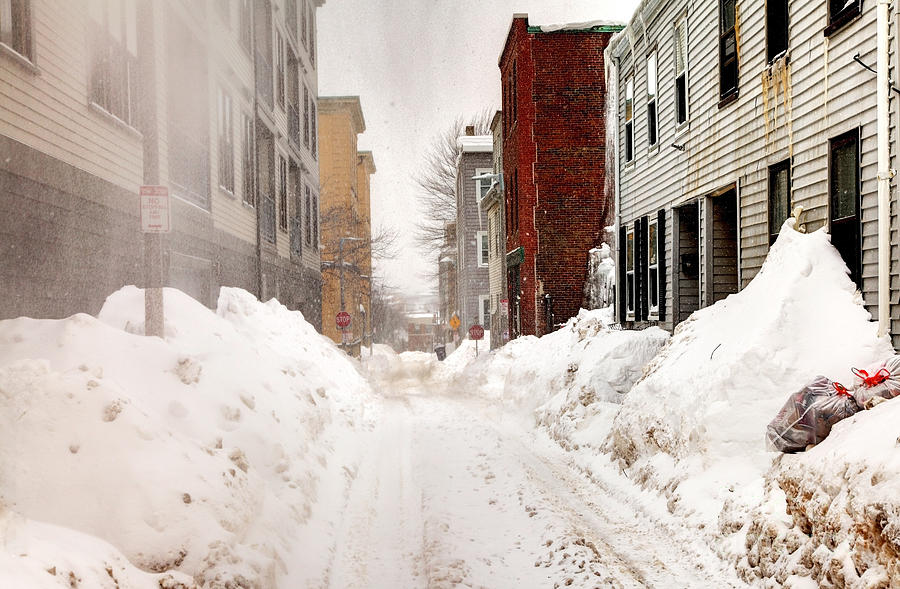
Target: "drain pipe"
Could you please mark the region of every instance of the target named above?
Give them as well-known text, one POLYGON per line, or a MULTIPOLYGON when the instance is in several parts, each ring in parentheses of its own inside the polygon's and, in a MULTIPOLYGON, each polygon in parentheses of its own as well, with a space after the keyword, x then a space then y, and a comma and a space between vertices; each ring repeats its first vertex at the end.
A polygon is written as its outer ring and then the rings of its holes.
POLYGON ((880 337, 890 333, 890 200, 891 180, 895 172, 890 169, 889 150, 889 93, 890 89, 888 53, 888 41, 889 19, 891 0, 877 0, 877 73, 876 77, 877 89, 877 106, 878 208, 878 332, 880 337))

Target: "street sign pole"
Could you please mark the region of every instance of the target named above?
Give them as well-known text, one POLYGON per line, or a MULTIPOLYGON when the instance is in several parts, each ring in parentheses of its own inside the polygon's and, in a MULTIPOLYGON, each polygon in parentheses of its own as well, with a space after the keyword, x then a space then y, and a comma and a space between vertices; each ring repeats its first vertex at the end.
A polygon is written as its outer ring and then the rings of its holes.
POLYGON ((164 186, 140 186, 140 207, 141 227, 144 234, 144 257, 146 286, 145 291, 145 335, 164 337, 163 271, 162 234, 171 231, 171 221, 168 189, 164 186))

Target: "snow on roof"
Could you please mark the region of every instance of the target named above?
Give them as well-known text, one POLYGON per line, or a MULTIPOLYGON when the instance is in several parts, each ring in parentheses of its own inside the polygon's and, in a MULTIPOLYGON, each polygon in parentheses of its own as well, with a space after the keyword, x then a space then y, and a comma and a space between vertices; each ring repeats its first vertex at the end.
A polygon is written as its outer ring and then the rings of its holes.
POLYGON ((626 23, 617 21, 599 20, 585 22, 560 24, 542 25, 538 27, 540 31, 546 33, 562 31, 589 31, 595 29, 607 29, 611 28, 620 29, 625 27, 626 23))
POLYGON ((463 152, 493 152, 493 136, 489 135, 480 135, 478 136, 462 136, 458 138, 458 144, 461 148, 463 152))

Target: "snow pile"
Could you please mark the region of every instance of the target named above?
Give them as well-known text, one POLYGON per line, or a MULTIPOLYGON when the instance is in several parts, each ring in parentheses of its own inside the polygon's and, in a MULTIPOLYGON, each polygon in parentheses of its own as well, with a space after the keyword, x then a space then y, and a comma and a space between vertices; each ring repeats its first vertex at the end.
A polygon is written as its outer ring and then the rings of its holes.
POLYGON ((588 268, 588 278, 585 285, 585 298, 587 307, 591 309, 603 308, 608 310, 605 320, 608 324, 614 323, 615 283, 615 263, 612 257, 610 246, 604 242, 600 248, 594 248, 589 251, 588 268))
MULTIPOLYGON (((787 221, 759 274, 743 291, 698 312, 678 327, 667 347, 650 365, 647 376, 630 391, 605 445, 638 482, 665 491, 671 508, 704 526, 717 524, 724 533, 742 530, 749 509, 763 502, 765 472, 776 454, 766 451, 763 440, 767 425, 790 394, 819 374, 851 384, 851 367, 868 365, 893 353, 887 338, 879 338, 841 259, 824 230, 805 235, 792 230, 792 220, 787 221)), ((866 414, 836 425, 837 439, 853 422, 871 419, 866 414)), ((816 454, 788 460, 804 462, 816 454)))
MULTIPOLYGON (((216 313, 176 290, 165 289, 166 340, 132 334, 142 330, 143 292, 129 286, 109 297, 98 319, 83 314, 59 321, 23 319, 0 321, 0 500, 10 511, 0 517, 5 544, 0 557, 14 566, 0 566, 0 586, 23 586, 14 580, 40 566, 68 582, 69 573, 89 586, 106 586, 89 581, 102 573, 123 583, 138 574, 131 566, 149 573, 178 571, 207 587, 308 586, 311 574, 327 567, 323 550, 311 555, 302 546, 329 533, 327 522, 313 522, 316 502, 342 483, 345 458, 333 449, 342 430, 353 426, 370 391, 352 361, 302 319, 273 300, 263 305, 243 290, 222 288, 216 313), (76 538, 74 531, 49 532, 49 528, 30 519, 97 537, 79 542, 81 556, 61 538, 76 538)), ((133 586, 157 586, 151 575, 133 586)))
POLYGON ((619 27, 624 28, 626 23, 618 21, 604 20, 595 20, 584 22, 544 25, 540 26, 541 32, 548 33, 563 31, 582 31, 600 27, 619 27))
POLYGON ((594 422, 590 432, 583 429, 589 420, 597 416, 610 420, 627 392, 641 376, 644 368, 668 340, 668 333, 655 327, 640 331, 619 331, 610 329, 607 310, 583 310, 557 331, 539 338, 532 336, 519 337, 487 355, 475 359, 472 343, 467 341, 444 362, 445 381, 454 383, 454 389, 467 391, 498 400, 533 416, 537 425, 543 427, 565 447, 590 445, 593 436, 598 444, 606 430, 598 434, 594 422))

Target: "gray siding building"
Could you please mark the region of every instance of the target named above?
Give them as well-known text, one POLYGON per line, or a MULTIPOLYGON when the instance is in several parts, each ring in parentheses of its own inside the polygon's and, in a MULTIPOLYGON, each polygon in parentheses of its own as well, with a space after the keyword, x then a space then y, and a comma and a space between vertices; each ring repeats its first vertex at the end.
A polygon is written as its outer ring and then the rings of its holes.
POLYGON ((493 136, 467 136, 459 138, 461 153, 458 161, 456 194, 457 198, 457 301, 462 334, 476 323, 488 329, 490 324, 490 314, 488 240, 488 221, 480 206, 480 201, 487 193, 491 184, 491 180, 475 180, 474 176, 493 173, 492 158, 493 136))
MULTIPOLYGON (((746 286, 758 272, 781 225, 797 205, 803 207, 799 225, 807 231, 827 227, 874 317, 877 311, 877 209, 876 76, 861 65, 876 65, 876 4, 851 0, 818 4, 796 1, 702 0, 698 2, 644 0, 626 29, 609 46, 610 84, 616 84, 616 211, 619 320, 628 327, 654 323, 670 330, 693 311, 709 305, 746 286)), ((891 154, 896 157, 896 98, 890 112, 891 154)), ((891 61, 896 60, 897 38, 889 40, 891 61)), ((897 268, 897 251, 893 248, 892 269, 897 268)), ((897 14, 893 14, 891 31, 897 31, 897 14)), ((896 318, 891 333, 900 331, 896 318)))

